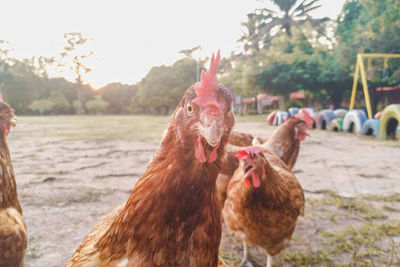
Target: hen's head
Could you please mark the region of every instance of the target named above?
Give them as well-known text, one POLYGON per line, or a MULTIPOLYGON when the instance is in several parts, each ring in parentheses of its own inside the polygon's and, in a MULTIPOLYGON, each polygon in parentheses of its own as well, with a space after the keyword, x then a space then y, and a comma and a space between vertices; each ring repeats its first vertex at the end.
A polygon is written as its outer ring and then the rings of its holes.
POLYGON ((0 102, 0 131, 6 136, 10 132, 10 128, 15 126, 16 121, 15 118, 15 111, 5 102, 0 102))
POLYGON ((264 157, 259 146, 251 146, 237 152, 236 157, 243 162, 243 175, 246 186, 249 187, 251 183, 255 187, 259 187, 261 183, 260 177, 263 177, 265 174, 265 166, 264 168, 265 161, 264 157), (249 181, 251 176, 251 182, 249 181))
POLYGON ((174 120, 176 123, 177 134, 182 144, 191 146, 194 145, 195 155, 196 159, 201 162, 214 162, 217 158, 219 151, 223 151, 223 146, 227 143, 228 137, 234 124, 234 117, 231 109, 232 103, 232 94, 231 90, 218 83, 216 74, 220 58, 219 50, 216 57, 212 56, 209 70, 201 73, 201 81, 191 86, 186 92, 183 98, 177 108, 174 115, 174 120))
POLYGON ((312 118, 309 114, 305 109, 302 109, 302 111, 294 115, 294 116, 297 120, 294 130, 295 130, 295 136, 299 141, 303 141, 306 137, 308 135, 306 132, 307 129, 312 129, 312 118))

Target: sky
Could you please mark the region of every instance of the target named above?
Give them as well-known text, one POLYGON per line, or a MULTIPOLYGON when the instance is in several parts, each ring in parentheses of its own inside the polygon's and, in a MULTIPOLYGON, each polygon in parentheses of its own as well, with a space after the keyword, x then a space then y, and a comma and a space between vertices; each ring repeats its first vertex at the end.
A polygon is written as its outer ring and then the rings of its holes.
MULTIPOLYGON (((94 52, 87 64, 93 70, 82 79, 90 83, 95 89, 112 82, 120 82, 126 84, 133 84, 141 80, 153 66, 170 65, 183 56, 177 52, 183 49, 189 49, 200 45, 202 49, 196 56, 203 58, 220 49, 222 57, 229 56, 232 51, 238 51, 238 45, 236 41, 240 36, 243 29, 240 24, 247 20, 247 14, 257 8, 270 6, 269 1, 245 0, 148 0, 144 1, 128 0, 115 0, 111 1, 97 0, 3 0, 1 4, 2 13, 0 17, 0 40, 6 40, 13 49, 9 56, 20 59, 42 56, 56 57, 65 45, 64 33, 79 32, 90 39, 86 47, 94 52)), ((322 7, 310 13, 314 17, 329 17, 335 19, 341 10, 345 0, 320 0, 322 7)), ((61 73, 50 72, 51 76, 62 76, 71 81, 75 78, 68 72, 61 73)))

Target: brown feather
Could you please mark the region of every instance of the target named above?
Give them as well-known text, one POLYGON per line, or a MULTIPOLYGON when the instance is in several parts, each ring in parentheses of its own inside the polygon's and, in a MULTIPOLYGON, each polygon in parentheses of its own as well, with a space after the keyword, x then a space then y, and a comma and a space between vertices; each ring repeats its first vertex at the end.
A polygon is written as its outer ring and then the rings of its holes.
POLYGON ((22 211, 17 194, 15 177, 9 152, 5 136, 0 132, 0 212, 0 266, 9 267, 23 266, 23 261, 27 244, 27 235, 26 226, 22 216, 22 211))
POLYGON ((242 147, 251 146, 253 142, 253 139, 256 138, 256 141, 262 144, 263 143, 264 143, 268 140, 265 138, 259 137, 255 137, 252 135, 247 133, 243 133, 234 131, 230 133, 229 140, 229 144, 242 147))
MULTIPOLYGON (((185 125, 186 121, 182 111, 188 101, 196 96, 192 87, 187 92, 176 110, 171 123, 158 151, 133 189, 127 202, 123 208, 115 210, 100 221, 77 250, 67 266, 116 266, 122 261, 126 260, 127 266, 218 266, 218 251, 221 235, 221 213, 218 197, 216 193, 216 179, 219 171, 227 140, 234 122, 232 112, 226 112, 226 128, 217 151, 217 159, 213 162, 202 163, 195 158, 194 145, 196 138, 193 134, 193 129, 185 125)), ((223 103, 227 111, 230 107, 231 100, 224 87, 220 87, 217 95, 218 101, 223 103)), ((195 113, 197 107, 192 105, 195 113)))
POLYGON ((305 122, 298 118, 294 117, 290 117, 288 121, 280 125, 270 138, 266 142, 262 144, 262 148, 267 149, 276 153, 287 165, 292 170, 296 162, 300 147, 300 141, 298 140, 296 131, 302 131, 305 126, 305 122))
POLYGON ((292 234, 295 228, 297 217, 304 213, 304 197, 302 188, 294 176, 283 161, 271 152, 264 152, 263 156, 265 160, 264 166, 266 175, 260 176, 261 180, 261 184, 257 189, 252 186, 248 187, 244 184, 243 169, 241 163, 235 172, 228 186, 227 193, 227 199, 224 206, 223 213, 224 221, 237 238, 251 245, 255 245, 263 247, 270 255, 275 255, 288 245, 292 234))

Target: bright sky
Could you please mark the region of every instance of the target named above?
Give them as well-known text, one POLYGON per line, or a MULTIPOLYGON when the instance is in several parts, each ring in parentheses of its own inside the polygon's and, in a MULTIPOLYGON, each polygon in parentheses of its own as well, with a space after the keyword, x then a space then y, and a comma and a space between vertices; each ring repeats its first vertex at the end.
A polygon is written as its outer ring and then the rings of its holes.
MULTIPOLYGON (((146 0, 139 1, 131 0, 121 1, 83 0, 3 0, 1 4, 0 26, 0 40, 7 40, 14 50, 9 56, 21 59, 36 56, 56 56, 65 44, 63 34, 67 32, 80 32, 86 37, 92 38, 89 45, 94 54, 89 65, 93 71, 82 79, 90 83, 96 88, 103 86, 110 82, 119 81, 126 84, 132 84, 137 82, 146 75, 152 66, 169 65, 182 57, 178 52, 183 49, 189 49, 200 45, 204 52, 201 57, 209 56, 213 52, 221 49, 222 56, 227 56, 237 48, 236 40, 241 36, 241 23, 247 20, 247 14, 257 8, 268 5, 268 1, 244 0, 146 0)), ((315 17, 327 17, 336 18, 345 0, 321 0, 322 7, 311 13, 315 17)), ((74 79, 70 76, 66 76, 70 80, 74 79)))

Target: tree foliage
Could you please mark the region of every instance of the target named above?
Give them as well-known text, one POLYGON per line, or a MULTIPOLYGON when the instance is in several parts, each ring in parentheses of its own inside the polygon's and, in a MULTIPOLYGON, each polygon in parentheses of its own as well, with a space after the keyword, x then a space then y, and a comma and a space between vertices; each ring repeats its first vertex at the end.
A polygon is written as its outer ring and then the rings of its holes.
POLYGON ((143 112, 151 114, 167 114, 175 108, 181 97, 190 85, 194 83, 196 79, 197 61, 191 58, 184 58, 176 62, 171 66, 167 66, 153 67, 147 75, 138 84, 138 91, 132 102, 132 109, 136 112, 143 112))
POLYGON ((239 41, 239 42, 243 43, 243 46, 246 51, 257 51, 264 47, 268 47, 275 35, 283 32, 291 38, 293 29, 294 28, 301 30, 306 23, 313 25, 312 31, 316 33, 319 36, 327 37, 325 27, 330 18, 313 18, 308 14, 321 6, 317 3, 321 0, 271 0, 275 7, 275 9, 264 8, 256 10, 248 15, 248 21, 241 25, 245 27, 245 31, 239 41))
POLYGON ((99 95, 94 98, 96 99, 91 100, 86 103, 86 107, 89 112, 89 113, 94 114, 104 113, 104 112, 107 108, 109 105, 109 103, 103 100, 100 95, 99 95))

